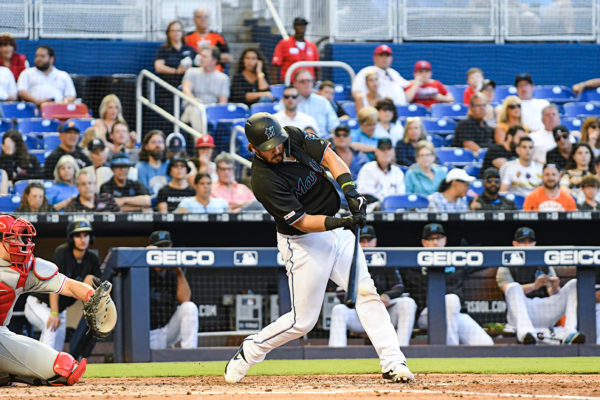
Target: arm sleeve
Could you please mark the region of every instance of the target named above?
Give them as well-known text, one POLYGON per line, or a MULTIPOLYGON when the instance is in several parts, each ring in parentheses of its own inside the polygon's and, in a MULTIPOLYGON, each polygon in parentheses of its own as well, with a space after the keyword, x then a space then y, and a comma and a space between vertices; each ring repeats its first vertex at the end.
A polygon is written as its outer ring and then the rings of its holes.
POLYGON ((223 36, 219 34, 219 38, 216 43, 216 47, 218 48, 221 53, 229 53, 229 47, 226 41, 223 36))
POLYGON ((72 78, 65 72, 65 91, 64 96, 67 97, 71 96, 75 97, 76 96, 76 92, 72 78))
POLYGON ((413 177, 414 177, 414 172, 413 174, 410 170, 406 172, 405 179, 404 178, 406 193, 409 194, 414 193, 415 189, 415 185, 413 177))
POLYGON ((157 203, 167 202, 168 195, 165 186, 158 191, 157 198, 157 203))
POLYGON ((364 71, 364 69, 363 69, 358 72, 353 81, 352 84, 351 90, 355 92, 367 93, 366 86, 365 77, 366 73, 362 71, 364 71))
POLYGON ((303 217, 305 212, 301 204, 296 197, 292 194, 292 190, 273 175, 273 179, 262 179, 253 181, 253 188, 258 200, 262 203, 266 210, 273 216, 281 219, 290 225, 292 225, 303 217))
POLYGON ((439 93, 443 95, 447 95, 448 93, 448 91, 444 84, 438 81, 438 89, 439 93))
POLYGON ((390 290, 389 290, 383 293, 386 294, 390 297, 390 299, 398 298, 399 297, 404 293, 405 289, 402 277, 399 270, 396 268, 394 272, 395 272, 395 281, 390 290))
POLYGON ((18 79, 17 82, 17 88, 19 91, 22 90, 27 91, 29 87, 29 73, 27 73, 27 69, 20 74, 18 79))
POLYGON ((499 287, 500 288, 507 284, 514 282, 514 280, 510 272, 509 268, 505 267, 498 267, 496 275, 496 280, 499 287))
POLYGON ((167 56, 167 50, 165 46, 160 46, 157 51, 155 55, 155 60, 165 60, 166 62, 167 56))
POLYGON ((36 277, 33 273, 30 273, 28 277, 25 285, 24 292, 49 293, 60 293, 62 290, 68 278, 60 272, 51 278, 46 280, 41 280, 36 277))
POLYGON ((325 155, 326 150, 330 146, 330 142, 324 139, 319 138, 315 138, 309 135, 305 135, 303 131, 296 127, 291 126, 287 126, 283 128, 288 134, 293 144, 299 144, 304 152, 305 152, 315 160, 321 163, 325 155))

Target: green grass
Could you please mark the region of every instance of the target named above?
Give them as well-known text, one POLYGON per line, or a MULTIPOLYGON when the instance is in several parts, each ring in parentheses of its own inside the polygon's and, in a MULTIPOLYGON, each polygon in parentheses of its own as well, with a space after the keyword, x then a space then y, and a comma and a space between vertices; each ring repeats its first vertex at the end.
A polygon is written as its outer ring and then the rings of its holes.
MULTIPOLYGON (((489 374, 535 374, 539 373, 556 374, 600 374, 600 357, 564 357, 559 358, 478 358, 408 359, 408 365, 413 373, 466 373, 489 374)), ((89 364, 85 377, 89 378, 106 377, 137 377, 214 376, 222 375, 226 362, 173 362, 165 363, 109 364, 89 364)), ((251 368, 248 375, 306 375, 329 374, 368 374, 380 372, 378 359, 329 359, 327 360, 268 360, 251 368)))

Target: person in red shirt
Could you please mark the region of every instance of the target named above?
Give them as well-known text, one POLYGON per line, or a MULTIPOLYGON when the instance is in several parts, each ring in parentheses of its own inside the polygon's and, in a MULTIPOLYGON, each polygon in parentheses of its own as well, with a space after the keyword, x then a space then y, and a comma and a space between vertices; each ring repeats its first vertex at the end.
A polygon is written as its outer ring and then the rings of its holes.
POLYGON ((17 47, 16 41, 9 34, 5 34, 0 37, 0 66, 4 66, 10 69, 16 80, 18 80, 20 73, 24 70, 29 67, 29 65, 24 54, 16 53, 17 47))
POLYGON ((433 104, 442 102, 453 103, 454 99, 452 95, 441 82, 432 79, 432 75, 431 64, 427 61, 421 60, 416 62, 414 69, 414 80, 405 88, 405 92, 409 92, 414 85, 418 86, 418 88, 412 102, 429 107, 433 104))
POLYGON ((463 94, 463 103, 466 105, 470 105, 470 100, 472 95, 480 91, 482 87, 484 79, 483 72, 480 68, 475 67, 471 68, 467 71, 467 82, 468 86, 465 90, 463 94))
POLYGON ((196 31, 187 34, 185 38, 185 44, 195 49, 198 53, 202 48, 214 46, 218 48, 221 53, 220 56, 220 64, 216 67, 220 72, 224 72, 224 64, 232 62, 232 57, 229 51, 228 45, 223 36, 218 33, 209 30, 210 22, 210 15, 207 9, 200 8, 194 11, 194 23, 196 27, 196 31))
MULTIPOLYGON (((285 81, 285 75, 289 67, 296 62, 301 61, 319 61, 319 55, 318 50, 315 44, 305 39, 306 26, 308 22, 304 17, 296 17, 293 22, 295 34, 287 39, 282 39, 275 48, 272 60, 272 65, 280 68, 280 77, 281 81, 285 81)), ((315 80, 317 79, 315 67, 302 67, 310 72, 315 80)), ((273 68, 273 82, 277 82, 276 68, 273 68)))
POLYGON ((525 199, 523 207, 523 211, 542 211, 546 212, 565 211, 577 211, 576 203, 572 196, 567 192, 559 187, 560 178, 560 174, 558 169, 555 164, 546 164, 543 169, 542 180, 542 185, 530 193, 525 199))

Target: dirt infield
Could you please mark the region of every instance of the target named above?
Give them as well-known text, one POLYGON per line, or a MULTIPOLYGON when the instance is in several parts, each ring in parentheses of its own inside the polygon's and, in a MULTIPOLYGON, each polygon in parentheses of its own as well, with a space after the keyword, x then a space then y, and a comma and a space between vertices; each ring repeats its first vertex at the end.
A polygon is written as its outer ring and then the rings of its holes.
POLYGON ((410 385, 383 384, 378 375, 260 376, 247 376, 242 383, 235 385, 226 384, 222 377, 87 379, 73 387, 31 387, 20 385, 0 389, 0 398, 19 400, 52 398, 85 400, 109 399, 113 400, 130 399, 204 399, 219 400, 232 399, 234 395, 243 395, 243 400, 266 399, 373 399, 390 398, 415 399, 449 399, 453 398, 472 399, 518 398, 600 400, 600 375, 526 375, 422 374, 417 376, 416 382, 410 385))

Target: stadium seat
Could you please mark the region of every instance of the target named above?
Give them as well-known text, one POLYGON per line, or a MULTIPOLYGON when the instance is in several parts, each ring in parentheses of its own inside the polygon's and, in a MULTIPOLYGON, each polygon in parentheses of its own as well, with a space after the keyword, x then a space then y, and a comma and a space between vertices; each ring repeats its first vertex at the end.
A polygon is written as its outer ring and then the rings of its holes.
POLYGON ((0 120, 0 133, 4 133, 5 132, 8 130, 13 128, 13 124, 11 120, 9 119, 4 119, 0 120))
POLYGON ((426 107, 422 105, 418 104, 410 104, 406 105, 398 105, 396 106, 398 117, 423 117, 428 115, 428 111, 426 107))
POLYGON ((250 108, 250 114, 252 115, 261 112, 276 113, 275 107, 278 103, 264 103, 260 102, 262 103, 256 103, 251 105, 250 108))
POLYGON ((535 86, 533 93, 533 97, 540 99, 545 99, 552 103, 556 103, 561 104, 576 101, 576 99, 571 89, 566 86, 552 85, 542 85, 538 86, 535 86))
POLYGON ((451 103, 453 104, 445 103, 439 103, 431 105, 431 116, 437 118, 441 118, 446 117, 454 119, 462 119, 466 117, 468 110, 468 106, 461 103, 451 103))
POLYGON ((447 90, 452 94, 455 100, 455 103, 463 103, 463 100, 464 92, 467 87, 467 85, 446 85, 447 90))
POLYGON ((0 103, 0 107, 1 107, 4 118, 34 118, 39 117, 39 111, 36 105, 32 103, 22 102, 7 102, 5 103, 0 103))
POLYGON ((582 102, 596 101, 600 101, 600 87, 599 87, 595 89, 588 89, 583 91, 577 101, 582 102))
POLYGON ((437 155, 442 164, 450 167, 454 167, 465 166, 472 163, 476 160, 474 154, 470 150, 462 148, 443 148, 437 149, 437 155))
POLYGON ((571 131, 580 131, 583 124, 584 119, 580 118, 564 118, 561 120, 561 124, 568 128, 571 131))
POLYGON ((20 196, 11 194, 7 194, 5 195, 0 195, 0 212, 9 212, 7 213, 13 212, 20 204, 20 200, 21 200, 20 196))
POLYGON ((444 147, 445 143, 445 138, 438 135, 432 134, 431 135, 427 135, 428 140, 432 143, 435 148, 444 147))
POLYGON ((470 184, 469 187, 468 193, 471 192, 478 195, 481 195, 485 189, 481 180, 476 180, 470 184))
POLYGON ((215 124, 222 119, 226 119, 247 118, 249 112, 248 108, 245 104, 237 103, 229 103, 227 104, 221 104, 211 105, 206 107, 207 121, 215 124))
POLYGON ((284 90, 286 86, 285 84, 276 84, 270 86, 270 90, 273 96, 278 100, 282 98, 284 90))
POLYGON ((22 195, 24 191, 27 186, 28 185, 33 182, 43 183, 43 184, 46 189, 52 186, 53 182, 50 180, 31 179, 29 180, 21 180, 14 183, 14 187, 13 191, 15 195, 20 196, 22 195))
POLYGON ((81 131, 81 133, 85 132, 89 128, 93 127, 96 120, 93 118, 72 118, 65 122, 73 122, 76 127, 81 131))
POLYGON ((399 210, 403 210, 422 209, 427 208, 429 201, 427 197, 423 195, 415 194, 408 194, 404 195, 397 195, 389 196, 385 197, 382 203, 382 211, 387 212, 395 212, 399 210))
POLYGON ((517 194, 511 193, 507 193, 504 197, 514 202, 518 210, 522 210, 525 199, 525 196, 517 194))
POLYGON ((342 108, 350 117, 351 118, 357 118, 355 106, 355 102, 351 101, 347 101, 342 103, 341 104, 342 108))
POLYGON ((453 134, 455 130, 457 125, 456 121, 449 118, 423 118, 422 121, 426 132, 430 134, 435 134, 444 136, 449 134, 453 134))
POLYGON ((213 135, 215 144, 215 153, 217 154, 223 151, 229 151, 229 146, 231 134, 231 131, 233 127, 234 119, 219 119, 216 124, 215 130, 213 135))
POLYGON ((481 164, 477 162, 473 162, 465 166, 464 169, 467 173, 469 175, 477 178, 479 176, 481 168, 481 164))
POLYGON ((343 101, 352 101, 351 87, 347 85, 336 84, 334 87, 334 101, 342 102, 343 101))
POLYGON ((564 104, 564 113, 566 117, 591 116, 596 116, 600 115, 600 106, 597 102, 596 104, 590 102, 586 103, 580 102, 573 102, 564 104))
POLYGON ((67 120, 73 118, 91 118, 88 107, 84 104, 80 103, 76 104, 73 103, 69 104, 46 103, 41 105, 41 112, 42 118, 57 119, 62 121, 67 120))
POLYGON ((31 118, 29 119, 18 119, 17 122, 16 128, 20 133, 25 134, 35 132, 57 132, 60 125, 60 121, 53 119, 31 118))
POLYGON ((451 147, 452 144, 454 139, 454 134, 447 134, 449 135, 445 136, 445 147, 451 147))
POLYGON ((515 86, 510 85, 498 85, 500 86, 496 86, 495 91, 494 98, 494 102, 498 103, 502 103, 503 100, 507 97, 511 95, 517 95, 517 91, 515 86))
POLYGON ((48 151, 44 149, 40 149, 42 150, 31 150, 28 152, 32 155, 36 156, 41 165, 43 165, 45 162, 45 158, 46 160, 45 153, 48 151))
POLYGON ((356 129, 360 126, 359 125, 356 119, 349 119, 347 120, 342 120, 338 123, 340 123, 340 125, 345 125, 349 127, 351 131, 352 130, 356 129))
POLYGON ((61 142, 60 143, 59 135, 58 133, 54 133, 52 134, 44 135, 43 140, 43 145, 44 149, 48 151, 52 151, 57 147, 59 146, 61 142))
POLYGON ((39 150, 43 148, 43 140, 42 140, 34 133, 28 133, 30 134, 26 134, 22 135, 24 141, 26 145, 29 150, 39 150))
POLYGON ((478 153, 477 156, 477 160, 481 163, 483 163, 485 156, 488 150, 488 148, 481 148, 478 153))

